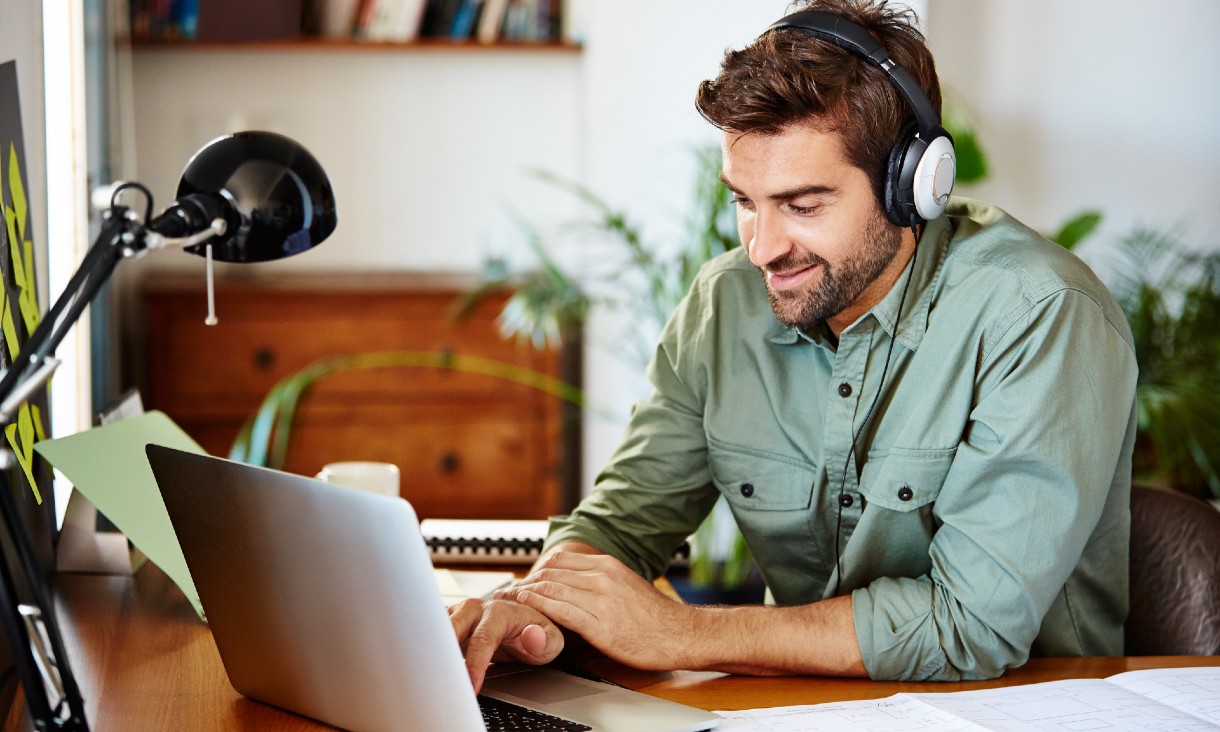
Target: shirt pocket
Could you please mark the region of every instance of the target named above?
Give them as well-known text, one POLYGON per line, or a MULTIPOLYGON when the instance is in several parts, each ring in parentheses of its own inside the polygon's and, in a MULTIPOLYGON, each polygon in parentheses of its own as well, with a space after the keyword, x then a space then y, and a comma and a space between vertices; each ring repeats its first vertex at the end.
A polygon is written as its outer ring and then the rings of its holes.
POLYGON ((816 473, 812 466, 780 456, 709 440, 709 461, 713 481, 719 491, 735 510, 758 511, 792 511, 809 509, 812 497, 816 473))
POLYGON ((884 456, 871 457, 862 472, 859 490, 868 504, 899 512, 909 512, 933 504, 938 497, 954 459, 956 449, 921 450, 894 449, 884 456))

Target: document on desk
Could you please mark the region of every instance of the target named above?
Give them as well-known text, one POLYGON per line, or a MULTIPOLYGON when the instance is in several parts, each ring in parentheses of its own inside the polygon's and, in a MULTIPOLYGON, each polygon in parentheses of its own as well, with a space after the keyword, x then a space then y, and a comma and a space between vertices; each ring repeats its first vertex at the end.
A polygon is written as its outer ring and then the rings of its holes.
POLYGON ((965 692, 917 694, 899 694, 883 699, 752 710, 717 712, 724 718, 720 730, 743 732, 811 732, 815 730, 861 730, 865 732, 893 732, 912 730, 963 730, 1071 732, 1090 730, 1113 732, 1146 732, 1153 729, 1172 729, 1176 732, 1213 731, 1220 728, 1220 667, 1136 670, 1102 679, 1076 679, 965 692))
POLYGON ((152 443, 198 453, 205 451, 167 416, 159 411, 148 412, 69 436, 37 443, 33 448, 70 480, 78 491, 87 498, 139 549, 165 572, 183 592, 201 619, 203 610, 171 522, 144 451, 147 444, 152 443))
POLYGON ((509 584, 514 578, 514 573, 506 571, 455 570, 436 568, 434 572, 443 599, 446 606, 458 603, 467 598, 488 599, 494 591, 509 584))

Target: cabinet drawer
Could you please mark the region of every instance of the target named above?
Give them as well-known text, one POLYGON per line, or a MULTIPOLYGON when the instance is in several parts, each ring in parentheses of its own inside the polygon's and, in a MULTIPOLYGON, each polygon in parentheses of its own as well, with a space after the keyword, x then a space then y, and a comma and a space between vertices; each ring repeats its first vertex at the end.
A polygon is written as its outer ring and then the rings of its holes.
MULTIPOLYGON (((181 296, 163 295, 149 297, 148 341, 157 345, 150 353, 149 402, 205 411, 246 410, 259 401, 278 380, 326 357, 389 351, 408 351, 431 355, 462 354, 543 373, 554 373, 551 355, 507 341, 498 333, 494 320, 481 310, 499 311, 503 298, 488 302, 472 317, 459 321, 451 315, 458 293, 413 296, 383 292, 346 294, 335 298, 305 297, 290 293, 273 293, 257 298, 231 296, 223 302, 234 311, 213 328, 202 324, 198 310, 181 296)), ((458 400, 517 398, 512 389, 524 389, 495 378, 447 369, 423 367, 394 368, 364 370, 322 386, 318 397, 349 398, 360 394, 392 399, 436 399, 438 395, 458 400)))
MULTIPOLYGON (((421 518, 543 518, 560 511, 559 476, 561 457, 557 448, 560 426, 549 414, 507 407, 467 406, 430 407, 383 405, 337 410, 306 403, 296 416, 284 470, 314 476, 326 463, 348 460, 365 460, 394 463, 400 468, 402 495, 410 500, 421 518)), ((225 455, 240 424, 232 421, 187 418, 178 423, 210 453, 225 455)))

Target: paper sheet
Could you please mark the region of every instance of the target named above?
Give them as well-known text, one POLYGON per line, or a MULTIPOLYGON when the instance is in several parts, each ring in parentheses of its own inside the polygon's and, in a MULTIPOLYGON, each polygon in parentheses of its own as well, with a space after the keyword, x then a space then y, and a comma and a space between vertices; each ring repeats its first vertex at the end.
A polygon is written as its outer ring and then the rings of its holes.
POLYGON ((439 568, 434 570, 444 603, 448 606, 469 598, 487 598, 497 589, 510 583, 515 576, 512 572, 504 571, 451 570, 439 568))
POLYGON ((861 730, 865 732, 897 732, 909 730, 990 730, 994 732, 1082 732, 1089 729, 1110 732, 1145 732, 1169 728, 1179 732, 1210 730, 1220 728, 1220 667, 1145 669, 1101 679, 1074 679, 970 691, 918 694, 898 694, 887 698, 800 706, 717 712, 725 718, 720 729, 729 732, 810 732, 814 730, 861 730))
POLYGON ((206 452, 162 412, 149 412, 66 437, 39 442, 33 448, 70 480, 78 491, 87 498, 142 552, 165 572, 183 592, 202 619, 203 610, 180 547, 145 453, 145 446, 150 443, 202 454, 206 452))

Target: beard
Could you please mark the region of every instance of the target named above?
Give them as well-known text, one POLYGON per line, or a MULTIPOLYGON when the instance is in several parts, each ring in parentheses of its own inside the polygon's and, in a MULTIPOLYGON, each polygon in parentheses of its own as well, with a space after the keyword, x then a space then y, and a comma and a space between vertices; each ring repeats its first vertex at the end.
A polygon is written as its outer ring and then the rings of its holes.
POLYGON ((849 307, 890 264, 900 249, 902 238, 901 229, 890 226, 877 211, 866 225, 861 242, 841 263, 834 265, 812 252, 793 251, 769 263, 766 268, 758 267, 764 281, 773 313, 780 323, 806 331, 849 307), (820 278, 804 287, 794 290, 774 291, 767 282, 767 271, 790 272, 816 265, 820 270, 820 278))

